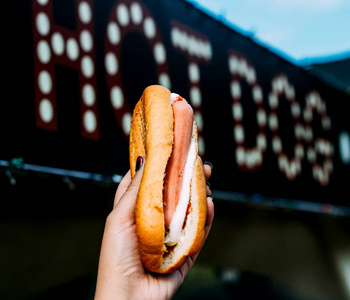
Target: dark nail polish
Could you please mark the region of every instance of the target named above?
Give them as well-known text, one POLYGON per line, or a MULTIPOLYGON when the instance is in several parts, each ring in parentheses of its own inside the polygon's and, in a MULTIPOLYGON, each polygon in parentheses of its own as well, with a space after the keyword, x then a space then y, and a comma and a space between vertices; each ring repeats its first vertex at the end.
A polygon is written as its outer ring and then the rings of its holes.
POLYGON ((213 199, 213 196, 211 194, 209 195, 206 196, 209 197, 213 199))
POLYGON ((136 172, 142 167, 143 163, 143 157, 141 156, 140 155, 137 159, 135 168, 135 172, 136 172))
POLYGON ((210 184, 207 180, 206 185, 208 185, 210 188, 210 184))
POLYGON ((213 170, 213 166, 209 161, 205 161, 204 164, 208 164, 210 166, 211 170, 213 170))

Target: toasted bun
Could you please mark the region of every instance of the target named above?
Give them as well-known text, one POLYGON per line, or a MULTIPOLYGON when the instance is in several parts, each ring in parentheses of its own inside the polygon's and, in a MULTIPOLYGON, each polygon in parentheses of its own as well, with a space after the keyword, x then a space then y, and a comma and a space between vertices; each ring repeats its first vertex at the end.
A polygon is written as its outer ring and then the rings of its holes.
POLYGON ((138 194, 135 213, 137 234, 142 261, 145 267, 152 272, 163 273, 168 273, 177 269, 185 262, 187 257, 196 254, 200 249, 204 240, 204 228, 206 220, 206 184, 203 165, 198 153, 197 128, 196 123, 194 133, 197 151, 194 171, 191 181, 191 209, 186 221, 180 240, 177 245, 169 249, 164 245, 165 229, 163 207, 163 182, 167 163, 172 151, 173 139, 173 114, 170 102, 170 91, 163 87, 155 85, 146 88, 141 98, 135 107, 131 123, 130 136, 130 165, 132 177, 134 177, 137 157, 142 156, 146 158, 143 174, 138 194))

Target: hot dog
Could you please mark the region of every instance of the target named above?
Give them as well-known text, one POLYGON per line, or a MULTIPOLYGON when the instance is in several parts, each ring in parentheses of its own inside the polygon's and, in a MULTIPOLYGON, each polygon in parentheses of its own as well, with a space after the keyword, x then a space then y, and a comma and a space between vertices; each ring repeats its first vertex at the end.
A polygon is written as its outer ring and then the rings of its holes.
POLYGON ((160 273, 168 273, 177 269, 185 262, 187 257, 196 254, 200 249, 204 240, 204 229, 206 218, 206 183, 202 161, 198 154, 197 127, 192 109, 185 99, 163 87, 155 85, 147 87, 135 107, 131 123, 129 147, 130 155, 130 165, 132 178, 135 174, 135 166, 137 157, 142 155, 146 158, 142 177, 137 199, 135 214, 136 229, 141 257, 144 266, 150 271, 160 273))

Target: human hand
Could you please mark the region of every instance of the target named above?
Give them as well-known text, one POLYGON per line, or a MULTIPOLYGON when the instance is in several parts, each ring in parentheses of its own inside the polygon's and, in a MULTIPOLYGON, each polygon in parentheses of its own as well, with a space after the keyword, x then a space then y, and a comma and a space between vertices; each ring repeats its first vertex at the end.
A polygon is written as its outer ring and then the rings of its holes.
MULTIPOLYGON (((95 297, 95 300, 118 299, 170 299, 174 294, 182 283, 185 277, 193 265, 198 255, 188 257, 184 265, 177 270, 169 274, 162 275, 149 272, 143 267, 137 241, 134 211, 136 204, 136 198, 143 172, 143 165, 131 181, 130 169, 120 183, 116 192, 114 202, 114 208, 107 218, 101 248, 95 297)), ((211 227, 214 216, 214 208, 212 197, 207 196, 207 219, 205 227, 205 240, 207 237, 211 227)), ((211 175, 211 165, 204 163, 204 169, 207 181, 211 175)), ((211 195, 210 187, 207 184, 207 194, 211 195)))

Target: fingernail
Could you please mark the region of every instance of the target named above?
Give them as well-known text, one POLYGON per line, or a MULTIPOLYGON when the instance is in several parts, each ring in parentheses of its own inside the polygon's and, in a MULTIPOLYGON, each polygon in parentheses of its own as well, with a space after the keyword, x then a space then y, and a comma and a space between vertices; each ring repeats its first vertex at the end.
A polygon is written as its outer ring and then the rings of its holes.
POLYGON ((208 180, 206 183, 210 188, 210 184, 208 180))
POLYGON ((211 170, 213 170, 213 166, 209 161, 205 161, 204 164, 208 164, 210 166, 211 170))
POLYGON ((213 196, 211 194, 206 196, 212 198, 213 201, 213 196))
POLYGON ((144 160, 142 156, 138 156, 137 161, 136 160, 135 172, 136 172, 142 167, 144 160))

